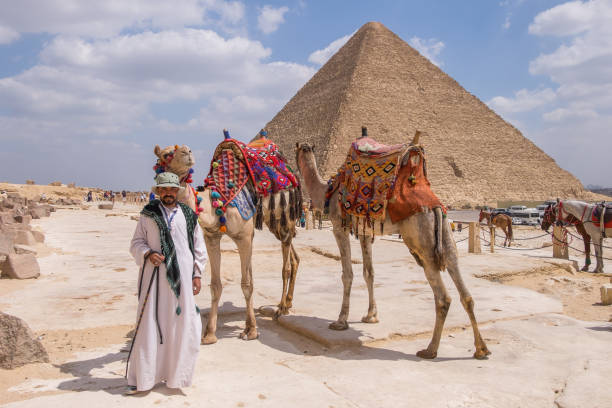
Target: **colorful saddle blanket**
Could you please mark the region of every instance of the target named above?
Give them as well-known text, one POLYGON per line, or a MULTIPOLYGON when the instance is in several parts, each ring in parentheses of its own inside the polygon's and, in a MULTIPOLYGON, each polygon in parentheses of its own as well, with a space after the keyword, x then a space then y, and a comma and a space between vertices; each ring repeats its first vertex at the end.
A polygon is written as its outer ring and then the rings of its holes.
POLYGON ((369 138, 360 138, 352 144, 344 164, 340 168, 334 182, 340 190, 339 199, 344 213, 356 217, 364 217, 369 220, 384 222, 387 202, 393 187, 399 165, 400 156, 406 145, 397 145, 393 147, 386 147, 369 138))
POLYGON ((280 191, 292 188, 299 188, 299 182, 292 170, 286 165, 285 160, 275 144, 267 139, 259 139, 249 145, 234 139, 226 139, 217 146, 214 152, 209 173, 204 182, 205 187, 212 189, 213 205, 217 210, 218 215, 223 216, 228 205, 237 207, 243 218, 248 219, 253 216, 255 209, 255 202, 260 202, 262 198, 280 191), (254 192, 244 188, 250 180, 254 192))
MULTIPOLYGON (((345 216, 364 218, 372 228, 375 220, 384 224, 387 210, 393 223, 400 221, 422 211, 440 206, 445 213, 445 208, 431 189, 427 176, 424 148, 417 146, 411 146, 406 153, 406 145, 383 146, 369 138, 362 138, 353 143, 346 160, 337 173, 329 182, 327 197, 329 199, 335 190, 339 189, 339 203, 345 216), (364 146, 371 146, 363 151, 364 146)), ((378 233, 373 227, 371 233, 378 233)))
MULTIPOLYGON (((599 204, 595 207, 592 213, 591 220, 596 227, 600 227, 602 212, 603 214, 604 205, 599 204)), ((605 204, 604 222, 604 228, 612 228, 612 204, 605 204)))

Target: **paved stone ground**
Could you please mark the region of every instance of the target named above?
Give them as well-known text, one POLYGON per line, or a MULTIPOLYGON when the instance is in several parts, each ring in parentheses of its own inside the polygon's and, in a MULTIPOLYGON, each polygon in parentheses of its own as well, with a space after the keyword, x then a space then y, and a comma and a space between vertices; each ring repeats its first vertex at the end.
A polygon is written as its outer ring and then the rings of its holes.
MULTIPOLYGON (((295 244, 301 259, 292 313, 276 322, 258 313, 259 339, 248 342, 236 338, 244 326, 244 301, 240 287, 239 259, 231 241, 223 242, 222 270, 224 286, 217 344, 201 347, 194 386, 181 391, 169 390, 162 385, 139 397, 123 397, 126 333, 135 320, 137 268, 127 250, 136 222, 130 219, 137 209, 127 206, 110 212, 93 209, 86 211, 61 210, 48 219, 35 221, 46 233, 48 247, 60 248, 39 259, 42 278, 0 293, 0 309, 23 318, 50 348, 51 365, 40 368, 40 376, 15 370, 10 386, 0 388, 0 402, 12 407, 48 406, 94 407, 150 405, 246 407, 250 406, 347 407, 393 406, 456 407, 612 407, 612 390, 604 386, 612 375, 612 324, 603 321, 587 322, 564 316, 561 300, 530 290, 475 277, 482 275, 504 274, 557 265, 566 269, 571 262, 550 259, 551 247, 532 251, 496 250, 496 254, 467 255, 467 240, 458 244, 462 272, 476 302, 476 313, 484 337, 493 354, 484 361, 472 360, 473 340, 468 320, 448 275, 443 276, 453 301, 437 358, 429 362, 415 357, 416 351, 427 346, 434 322, 433 296, 423 274, 403 244, 388 236, 374 244, 376 293, 380 324, 364 324, 359 321, 367 309, 367 295, 359 263, 355 263, 349 330, 338 332, 326 328, 338 316, 342 290, 337 248, 330 231, 299 231, 295 244)), ((256 308, 277 303, 280 295, 280 246, 268 232, 257 232, 253 262, 256 308)), ((204 289, 198 298, 205 319, 211 295, 204 289)), ((353 260, 361 257, 358 241, 352 241, 353 260)), ((523 235, 538 235, 538 230, 524 230, 523 235)), ((466 231, 457 234, 457 241, 468 235, 466 231)))

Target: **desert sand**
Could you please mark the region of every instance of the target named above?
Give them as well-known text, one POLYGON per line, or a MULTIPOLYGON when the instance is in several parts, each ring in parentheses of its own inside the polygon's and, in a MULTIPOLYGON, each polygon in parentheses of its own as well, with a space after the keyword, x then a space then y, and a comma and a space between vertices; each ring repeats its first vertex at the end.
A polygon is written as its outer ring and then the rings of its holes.
MULTIPOLYGON (((416 358, 415 352, 427 346, 434 323, 433 295, 420 269, 404 245, 393 236, 382 237, 374 243, 375 287, 380 323, 366 324, 359 321, 367 309, 367 293, 361 274, 359 243, 353 239, 354 279, 348 331, 336 332, 326 328, 337 316, 342 298, 338 251, 330 230, 299 230, 294 243, 301 259, 292 313, 276 322, 267 316, 271 306, 278 302, 281 291, 281 266, 280 245, 268 231, 256 231, 253 262, 256 307, 260 338, 247 342, 237 338, 244 325, 244 301, 240 287, 239 258, 230 239, 223 239, 222 272, 224 286, 217 344, 201 346, 193 387, 172 391, 161 385, 137 397, 123 397, 125 360, 136 315, 137 266, 127 253, 139 208, 117 204, 113 210, 58 209, 52 216, 32 223, 46 234, 46 243, 38 248, 41 278, 27 281, 0 280, 0 310, 24 319, 46 347, 51 362, 32 364, 13 370, 0 370, 0 404, 9 407, 98 407, 142 405, 244 407, 264 406, 331 407, 411 406, 434 407, 611 407, 611 401, 612 307, 598 304, 600 284, 609 282, 611 277, 575 271, 575 264, 583 265, 584 259, 578 252, 570 250, 570 261, 553 259, 551 247, 542 247, 549 237, 516 241, 515 249, 496 249, 493 255, 484 244, 482 254, 467 254, 467 229, 455 233, 463 276, 474 297, 482 333, 492 353, 488 360, 473 360, 473 340, 468 320, 448 275, 442 275, 453 300, 437 358, 430 361, 416 358)), ((211 294, 205 288, 197 298, 205 322, 211 294)), ((525 227, 514 230, 517 239, 542 235, 541 230, 525 227)), ((612 261, 606 261, 606 275, 612 273, 612 261)), ((605 256, 612 259, 612 250, 607 249, 605 256)))

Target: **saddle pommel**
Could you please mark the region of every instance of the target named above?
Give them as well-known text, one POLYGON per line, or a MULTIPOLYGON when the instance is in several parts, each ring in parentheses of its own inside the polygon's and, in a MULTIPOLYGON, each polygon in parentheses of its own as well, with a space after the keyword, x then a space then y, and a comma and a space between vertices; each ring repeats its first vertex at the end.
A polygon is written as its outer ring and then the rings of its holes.
POLYGON ((362 127, 362 132, 361 137, 364 138, 362 137, 366 137, 368 136, 367 131, 367 127, 363 126, 362 127))
POLYGON ((264 138, 266 137, 268 133, 265 129, 261 129, 259 133, 260 138, 264 138))
POLYGON ((223 129, 223 134, 225 139, 229 139, 230 137, 229 131, 227 129, 223 129))
POLYGON ((418 130, 416 130, 415 135, 411 144, 417 146, 419 142, 420 136, 422 132, 418 130))

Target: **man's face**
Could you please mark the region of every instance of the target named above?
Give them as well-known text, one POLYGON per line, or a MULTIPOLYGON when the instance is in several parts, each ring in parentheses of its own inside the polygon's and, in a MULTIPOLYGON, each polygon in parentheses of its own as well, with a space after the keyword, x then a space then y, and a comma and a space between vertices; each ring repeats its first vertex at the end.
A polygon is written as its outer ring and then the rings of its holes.
POLYGON ((179 188, 175 187, 157 187, 157 193, 160 197, 163 204, 168 206, 172 206, 176 204, 176 199, 179 188))

